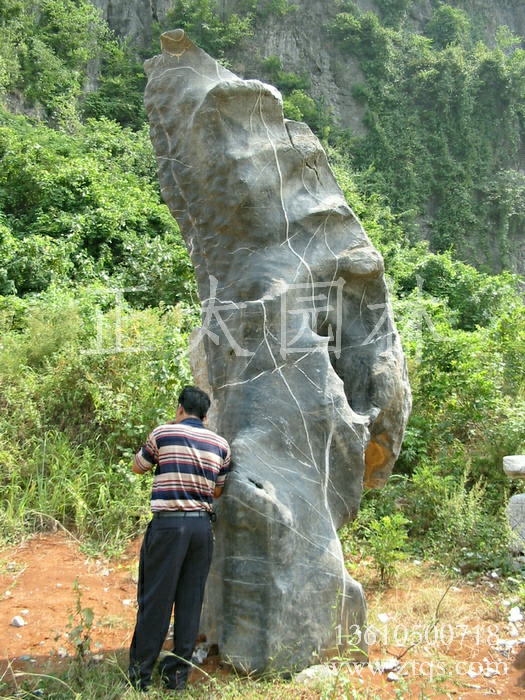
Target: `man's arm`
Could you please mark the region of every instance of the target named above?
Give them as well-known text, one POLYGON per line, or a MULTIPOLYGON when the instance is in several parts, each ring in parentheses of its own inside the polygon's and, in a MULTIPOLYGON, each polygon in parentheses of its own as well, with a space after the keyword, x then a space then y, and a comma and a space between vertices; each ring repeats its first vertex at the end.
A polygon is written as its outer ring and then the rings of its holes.
POLYGON ((145 472, 139 467, 136 456, 135 456, 133 460, 133 462, 132 469, 135 474, 144 474, 145 472))
POLYGON ((151 470, 158 460, 158 453, 155 436, 155 430, 148 438, 144 446, 135 454, 132 465, 132 469, 133 473, 143 475, 151 470))
POLYGON ((224 486, 226 475, 229 469, 230 465, 231 453, 229 445, 225 443, 226 450, 224 458, 223 463, 218 479, 221 485, 215 485, 213 496, 214 500, 220 497, 222 493, 224 486))

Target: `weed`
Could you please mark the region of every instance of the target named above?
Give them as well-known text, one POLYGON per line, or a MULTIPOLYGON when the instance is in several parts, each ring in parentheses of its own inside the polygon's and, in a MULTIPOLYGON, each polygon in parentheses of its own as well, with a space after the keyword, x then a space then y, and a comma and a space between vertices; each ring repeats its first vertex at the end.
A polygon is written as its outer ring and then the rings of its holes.
POLYGON ((69 630, 65 633, 58 632, 55 638, 55 642, 64 638, 67 644, 72 647, 73 657, 76 662, 84 664, 91 659, 91 635, 94 622, 94 612, 92 608, 82 607, 82 594, 80 584, 76 578, 73 584, 75 594, 75 610, 70 612, 66 629, 69 630))
POLYGON ((484 507, 487 496, 487 485, 480 480, 469 486, 470 469, 468 464, 458 484, 446 490, 445 496, 437 509, 440 531, 435 535, 442 548, 442 560, 452 566, 459 567, 462 573, 474 572, 507 565, 510 559, 508 552, 509 535, 504 517, 488 514, 484 507))
POLYGON ((406 557, 405 547, 408 536, 405 527, 410 522, 400 513, 395 513, 391 516, 384 516, 379 520, 371 520, 368 525, 368 545, 382 584, 386 585, 391 583, 396 574, 396 564, 406 557))

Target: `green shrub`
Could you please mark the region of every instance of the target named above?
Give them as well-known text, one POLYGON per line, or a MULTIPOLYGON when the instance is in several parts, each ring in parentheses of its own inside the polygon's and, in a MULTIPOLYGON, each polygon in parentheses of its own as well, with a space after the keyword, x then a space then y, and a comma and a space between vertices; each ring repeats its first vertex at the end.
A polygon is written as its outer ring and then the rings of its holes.
POLYGON ((331 119, 322 100, 315 100, 308 95, 302 90, 294 89, 288 97, 284 97, 283 102, 283 111, 286 118, 305 122, 309 125, 313 132, 322 138, 330 129, 331 119))
POLYGON ((99 53, 101 65, 97 89, 86 94, 80 106, 81 112, 85 118, 105 119, 114 120, 124 127, 129 127, 139 131, 147 120, 143 100, 143 96, 146 84, 146 78, 142 64, 137 59, 131 46, 127 43, 120 43, 113 41, 108 43, 99 53))
POLYGON ((390 26, 397 27, 405 17, 408 10, 412 4, 412 0, 378 0, 378 4, 380 8, 382 17, 385 23, 390 26))
POLYGON ((405 527, 409 522, 400 512, 384 516, 379 520, 372 520, 367 523, 368 533, 366 549, 371 554, 382 584, 391 584, 396 574, 396 564, 406 557, 406 544, 408 536, 405 527))
POLYGON ((436 534, 436 551, 439 555, 440 560, 467 573, 471 571, 481 571, 502 566, 506 566, 510 563, 509 548, 509 534, 504 512, 492 514, 487 513, 486 503, 487 493, 486 485, 481 480, 468 486, 470 472, 468 464, 460 481, 447 491, 437 510, 440 527, 436 534))
POLYGON ((307 91, 309 88, 309 80, 305 74, 299 76, 292 72, 287 72, 283 70, 280 59, 276 56, 271 56, 263 61, 262 67, 268 77, 269 82, 276 87, 286 96, 290 95, 294 90, 307 91))
POLYGON ((176 0, 173 9, 167 13, 162 25, 157 24, 153 46, 153 53, 158 53, 157 37, 164 31, 170 30, 175 27, 183 29, 198 46, 216 59, 223 59, 226 50, 238 44, 243 38, 249 37, 252 33, 253 14, 249 12, 243 16, 231 14, 227 17, 220 11, 217 0, 201 0, 197 3, 192 0, 176 0))
POLYGON ((115 295, 97 287, 67 292, 54 288, 39 296, 21 300, 14 297, 0 297, 0 317, 2 340, 0 347, 0 448, 2 477, 0 487, 1 537, 15 538, 31 530, 59 523, 75 532, 89 547, 110 550, 123 546, 125 540, 137 531, 148 511, 150 481, 136 478, 131 471, 132 457, 155 425, 173 416, 178 393, 184 384, 191 383, 187 355, 187 335, 193 325, 193 316, 181 308, 136 310, 124 299, 115 307, 115 295))
POLYGON ((453 475, 444 475, 438 466, 428 461, 423 461, 414 471, 405 491, 403 512, 410 520, 411 524, 409 530, 410 536, 422 541, 428 534, 428 538, 431 542, 442 527, 439 515, 444 498, 455 481, 453 475))
POLYGON ((467 16, 464 11, 446 4, 442 4, 434 11, 430 20, 425 27, 425 32, 439 48, 444 48, 450 44, 463 42, 468 35, 470 28, 470 23, 467 16))
POLYGON ((412 267, 408 274, 397 273, 398 291, 402 293, 416 288, 420 284, 422 291, 447 302, 448 307, 455 313, 455 325, 461 329, 473 331, 478 326, 486 326, 501 313, 502 308, 515 300, 518 287, 518 279, 508 275, 493 276, 480 272, 473 267, 453 259, 451 253, 448 251, 441 254, 428 254, 412 267))
POLYGON ((278 17, 283 17, 290 13, 296 11, 299 7, 295 3, 290 4, 290 0, 242 0, 241 5, 245 11, 248 11, 255 14, 264 19, 271 16, 278 17))
POLYGON ((24 118, 15 119, 4 113, 6 123, 0 127, 0 207, 4 214, 0 222, 0 249, 4 254, 0 269, 0 280, 4 292, 15 292, 21 295, 45 290, 53 283, 106 281, 112 276, 115 285, 127 287, 145 287, 142 304, 190 302, 195 290, 193 269, 176 223, 160 199, 153 153, 146 130, 136 133, 106 120, 100 122, 90 121, 73 137, 41 125, 33 128, 24 118))

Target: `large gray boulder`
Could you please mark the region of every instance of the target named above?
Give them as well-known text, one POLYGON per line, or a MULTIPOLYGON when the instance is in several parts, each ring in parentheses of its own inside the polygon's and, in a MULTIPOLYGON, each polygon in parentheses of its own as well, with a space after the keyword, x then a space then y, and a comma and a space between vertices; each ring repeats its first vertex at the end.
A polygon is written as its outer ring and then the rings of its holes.
POLYGON ((180 29, 161 36, 162 54, 145 63, 148 81, 145 97, 163 197, 179 224, 194 264, 203 308, 203 326, 192 345, 208 375, 201 383, 208 384, 216 405, 215 427, 232 445, 233 468, 218 507, 215 551, 203 624, 210 640, 218 642, 221 655, 239 669, 257 671, 306 667, 348 643, 367 651, 360 637, 367 617, 362 588, 347 574, 337 530, 357 514, 363 486, 383 486, 398 454, 411 403, 405 362, 388 299, 382 259, 370 242, 339 189, 320 143, 305 124, 283 120, 281 95, 271 86, 238 78, 196 47, 180 29))
POLYGON ((503 457, 503 466, 505 474, 512 479, 525 479, 525 455, 511 455, 503 457))
POLYGON ((515 553, 525 552, 525 494, 518 494, 510 497, 507 507, 507 517, 511 534, 510 545, 511 550, 515 553))

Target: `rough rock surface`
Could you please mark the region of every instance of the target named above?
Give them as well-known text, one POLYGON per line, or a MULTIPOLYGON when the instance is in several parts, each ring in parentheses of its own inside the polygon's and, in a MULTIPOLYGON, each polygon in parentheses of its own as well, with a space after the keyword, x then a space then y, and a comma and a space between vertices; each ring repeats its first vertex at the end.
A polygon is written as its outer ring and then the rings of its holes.
POLYGON ((145 98, 163 197, 179 223, 195 267, 203 309, 203 329, 192 345, 204 349, 209 385, 218 408, 215 427, 232 445, 233 469, 218 505, 214 562, 208 585, 208 604, 204 622, 209 640, 218 642, 221 654, 237 667, 248 671, 305 667, 342 646, 366 620, 362 589, 346 572, 337 530, 357 514, 363 485, 381 486, 387 479, 399 451, 410 408, 410 395, 405 361, 393 321, 383 271, 383 262, 345 201, 329 167, 322 147, 306 125, 283 120, 281 95, 271 86, 238 78, 196 47, 179 29, 161 37, 163 53, 145 63, 148 80, 145 98))
POLYGON ((505 474, 510 478, 525 478, 525 455, 514 455, 503 457, 503 466, 505 474))
POLYGON ((92 4, 100 9, 105 20, 117 36, 127 39, 135 46, 142 48, 148 47, 151 43, 153 23, 164 18, 173 3, 169 0, 89 0, 92 4))
MULTIPOLYGON (((228 56, 236 72, 245 77, 260 76, 262 62, 271 57, 278 57, 284 71, 300 75, 307 75, 309 86, 308 92, 311 97, 322 101, 337 123, 350 130, 356 136, 367 134, 364 120, 366 109, 364 103, 354 96, 353 88, 367 82, 358 57, 346 52, 342 52, 335 42, 328 39, 326 28, 341 10, 339 3, 323 0, 295 0, 291 3, 296 9, 283 16, 269 14, 264 20, 255 23, 253 36, 228 50, 228 56)), ((230 13, 242 13, 242 0, 227 0, 226 7, 230 13)), ((358 5, 363 12, 378 10, 378 6, 369 0, 359 0, 358 5)))
POLYGON ((518 494, 510 497, 507 507, 507 516, 510 530, 512 534, 511 539, 511 550, 517 553, 525 551, 525 494, 518 494))

